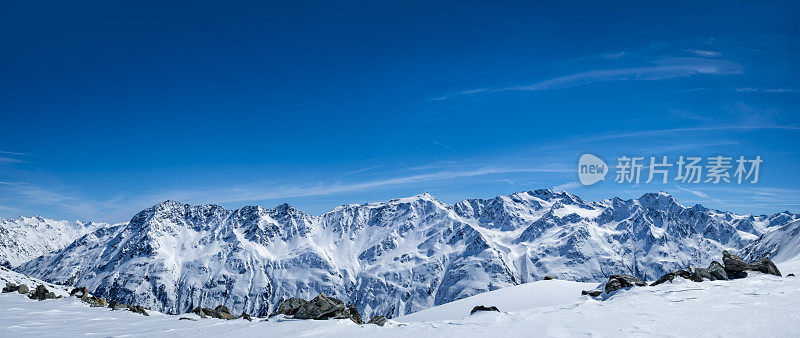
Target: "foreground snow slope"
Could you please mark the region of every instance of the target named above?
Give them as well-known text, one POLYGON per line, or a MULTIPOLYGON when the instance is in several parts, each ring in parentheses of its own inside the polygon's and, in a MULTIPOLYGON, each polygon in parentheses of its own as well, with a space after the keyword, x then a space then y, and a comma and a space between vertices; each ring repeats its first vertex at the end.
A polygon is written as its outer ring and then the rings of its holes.
MULTIPOLYGON (((475 296, 389 322, 383 327, 372 325, 357 325, 348 320, 325 321, 272 319, 263 321, 201 319, 197 321, 180 320, 175 316, 153 312, 147 317, 128 312, 89 307, 73 298, 36 302, 17 294, 0 294, 0 337, 32 336, 44 337, 85 336, 165 336, 254 337, 259 336, 286 337, 501 337, 598 335, 603 336, 767 336, 771 337, 796 336, 800 330, 800 278, 754 274, 746 279, 697 283, 687 281, 653 287, 643 287, 620 291, 605 302, 583 297, 567 296, 584 284, 561 281, 541 281, 475 296), (498 305, 504 313, 488 312, 471 315, 464 304, 498 305), (449 319, 425 321, 445 317, 449 319)), ((796 272, 800 264, 781 266, 785 273, 796 272)))
POLYGON ((724 250, 738 251, 761 236, 800 218, 799 214, 783 213, 767 216, 740 215, 698 206, 684 207, 666 193, 652 193, 630 200, 586 201, 570 193, 547 190, 536 190, 488 199, 470 199, 450 206, 427 194, 384 202, 341 206, 321 216, 312 216, 285 204, 272 209, 251 206, 232 211, 216 205, 194 206, 168 201, 142 211, 124 225, 102 228, 80 238, 66 248, 21 265, 19 271, 57 283, 86 286, 97 295, 124 303, 142 305, 167 313, 183 313, 198 305, 212 308, 223 303, 235 313, 268 314, 283 300, 292 297, 312 298, 321 292, 357 306, 364 316, 386 315, 394 318, 485 292, 539 280, 549 273, 565 280, 598 282, 615 273, 628 273, 650 281, 668 272, 693 266, 706 266, 724 250))
POLYGON ((469 314, 473 307, 478 305, 495 306, 502 310, 515 312, 520 310, 553 306, 578 302, 585 298, 580 291, 594 289, 598 283, 591 283, 556 280, 550 280, 529 283, 488 292, 445 304, 397 318, 398 322, 410 322, 452 320, 463 318, 469 314))

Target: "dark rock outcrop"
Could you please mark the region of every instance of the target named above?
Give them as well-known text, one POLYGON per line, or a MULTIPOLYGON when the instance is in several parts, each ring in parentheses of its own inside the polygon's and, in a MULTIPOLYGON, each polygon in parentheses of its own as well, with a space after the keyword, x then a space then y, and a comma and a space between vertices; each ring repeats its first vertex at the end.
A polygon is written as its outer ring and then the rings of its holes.
POLYGON ((773 262, 767 257, 765 257, 757 261, 749 263, 749 269, 752 270, 777 276, 781 276, 780 272, 773 262))
POLYGON ((105 299, 99 297, 91 296, 86 296, 82 298, 81 298, 84 302, 88 304, 92 307, 104 307, 108 306, 108 304, 105 299))
POLYGON ((580 293, 583 295, 588 295, 592 297, 597 297, 602 294, 602 290, 584 290, 580 293))
MULTIPOLYGON (((132 305, 122 304, 115 301, 111 301, 108 305, 108 308, 112 309, 112 311, 119 310, 126 310, 146 316, 149 316, 148 309, 144 307, 137 305, 132 305)), ((105 300, 101 298, 97 297, 89 297, 95 299, 102 300, 103 303, 105 300)))
POLYGON ((749 265, 742 259, 738 256, 726 250, 723 253, 723 259, 724 268, 729 271, 738 272, 743 272, 749 269, 749 265))
POLYGON ((141 306, 137 305, 128 305, 127 308, 130 311, 136 313, 141 314, 145 316, 149 316, 149 315, 145 308, 141 306))
POLYGON ((374 324, 380 326, 384 326, 387 320, 385 316, 379 316, 375 315, 377 316, 373 316, 368 323, 369 324, 374 324))
POLYGON ((235 319, 235 317, 230 313, 228 308, 224 305, 218 305, 212 312, 212 317, 215 318, 228 320, 235 319))
POLYGON ((746 271, 756 271, 777 276, 781 276, 780 272, 773 262, 767 257, 765 257, 751 263, 747 263, 738 256, 727 251, 723 251, 723 259, 724 267, 728 275, 729 279, 738 278, 743 278, 747 276, 746 271))
POLYGON ((355 323, 360 325, 363 324, 363 320, 358 309, 354 306, 356 305, 349 305, 348 304, 347 309, 349 316, 349 318, 355 323))
POLYGON ((725 269, 729 280, 733 279, 737 279, 746 278, 748 275, 748 273, 744 271, 735 271, 725 269))
POLYGON ((180 317, 179 320, 184 320, 197 321, 197 319, 186 317, 180 317))
POLYGON ((301 319, 312 319, 321 320, 334 318, 337 319, 349 318, 349 314, 341 300, 327 296, 323 293, 321 293, 310 301, 302 305, 297 311, 294 316, 294 318, 301 319))
POLYGON ((209 308, 199 307, 197 307, 189 312, 194 313, 196 314, 202 318, 205 318, 213 316, 213 310, 209 308))
POLYGON ((728 280, 728 274, 725 270, 721 263, 717 261, 712 261, 707 269, 710 275, 716 279, 714 280, 728 280))
POLYGON ((470 312, 470 314, 474 314, 475 312, 484 311, 491 311, 500 312, 500 310, 495 306, 489 306, 489 307, 481 305, 480 305, 473 307, 473 308, 470 312))
POLYGON ((697 275, 685 270, 680 270, 668 273, 662 276, 649 286, 655 286, 667 282, 667 281, 672 282, 676 277, 680 277, 697 282, 702 282, 702 278, 697 275))
POLYGON ((646 286, 646 283, 633 276, 629 275, 611 275, 607 281, 604 289, 606 293, 610 293, 616 291, 620 289, 625 288, 636 286, 646 286))
MULTIPOLYGON (((230 320, 237 318, 232 315, 229 310, 225 305, 219 305, 213 309, 202 307, 197 307, 189 312, 196 314, 202 318, 212 317, 211 318, 230 320)), ((243 316, 251 317, 244 312, 239 318, 243 318, 243 316)))
POLYGON ((22 284, 18 285, 14 283, 10 282, 7 282, 5 287, 2 290, 3 293, 17 292, 20 294, 26 294, 30 291, 26 284, 22 284))
POLYGON ((708 280, 712 281, 717 279, 716 278, 712 276, 708 269, 696 267, 692 269, 692 273, 697 281, 699 282, 704 280, 708 280))
POLYGON ((236 318, 239 318, 247 320, 251 322, 253 321, 252 317, 248 314, 244 312, 242 312, 242 314, 238 317, 236 318))
POLYGON ((353 305, 349 305, 345 307, 342 301, 333 297, 329 297, 323 293, 321 293, 310 301, 305 300, 301 298, 293 297, 282 302, 271 316, 282 314, 288 316, 292 316, 296 319, 313 319, 317 320, 334 319, 343 319, 348 318, 357 324, 363 324, 363 320, 357 308, 353 305))
POLYGON ((112 311, 119 310, 126 310, 128 307, 128 305, 119 303, 115 301, 111 301, 108 306, 112 311))
POLYGON ((36 289, 29 297, 29 298, 38 300, 53 299, 57 298, 55 294, 54 293, 49 291, 45 286, 40 284, 41 285, 38 285, 36 289))
POLYGON ((795 274, 794 273, 790 273, 785 276, 787 277, 795 277, 795 274))
POLYGON ((82 298, 87 296, 90 294, 89 293, 86 287, 76 287, 70 292, 70 296, 74 296, 78 298, 82 298))
POLYGON ((18 292, 17 291, 19 287, 19 286, 14 283, 10 282, 7 282, 5 287, 2 289, 2 293, 18 292))
POLYGON ((542 279, 545 280, 552 280, 557 279, 557 277, 552 275, 547 275, 542 279))
POLYGON ((308 301, 304 299, 296 297, 293 297, 280 303, 276 312, 271 315, 283 314, 287 316, 291 316, 295 315, 300 308, 305 305, 308 301))

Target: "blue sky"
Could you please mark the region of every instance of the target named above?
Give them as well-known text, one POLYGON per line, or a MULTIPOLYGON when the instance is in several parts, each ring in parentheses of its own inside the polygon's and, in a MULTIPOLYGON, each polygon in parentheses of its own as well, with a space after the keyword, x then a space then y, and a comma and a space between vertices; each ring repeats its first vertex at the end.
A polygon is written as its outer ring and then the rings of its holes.
POLYGON ((588 2, 544 5, 533 2, 377 2, 166 2, 77 2, 8 3, 0 18, 0 171, 0 217, 40 214, 51 218, 124 221, 140 210, 169 198, 190 204, 215 203, 232 208, 255 204, 269 207, 286 202, 315 215, 342 204, 384 200, 427 192, 446 202, 545 188, 566 190, 592 200, 614 197, 632 198, 651 191, 668 191, 686 206, 696 204, 744 213, 800 212, 800 137, 800 22, 797 2, 670 2, 653 7, 621 2, 604 8, 588 2), (611 175, 601 183, 586 188, 577 184, 577 158, 589 151, 613 166, 618 156, 761 156, 763 160, 758 184, 616 184, 611 175))

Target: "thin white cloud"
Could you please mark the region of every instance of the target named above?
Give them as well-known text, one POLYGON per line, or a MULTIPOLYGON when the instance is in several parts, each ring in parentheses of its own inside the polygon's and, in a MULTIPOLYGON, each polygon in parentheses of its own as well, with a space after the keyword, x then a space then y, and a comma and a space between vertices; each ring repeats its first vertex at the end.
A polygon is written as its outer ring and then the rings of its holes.
POLYGON ((443 171, 384 179, 353 183, 322 183, 305 186, 265 187, 255 187, 251 185, 230 189, 221 189, 214 191, 206 191, 175 193, 177 195, 182 195, 191 200, 203 200, 213 197, 215 201, 224 203, 229 202, 255 201, 299 197, 328 195, 332 194, 366 190, 380 187, 437 180, 444 180, 473 177, 495 174, 518 173, 541 173, 545 172, 558 173, 573 172, 573 169, 555 168, 480 168, 480 169, 457 171, 443 171))
POLYGON ((734 64, 726 62, 699 62, 701 63, 627 68, 599 70, 577 73, 545 80, 529 85, 502 88, 496 91, 510 91, 514 90, 529 91, 537 91, 569 88, 598 82, 617 81, 642 81, 659 80, 691 76, 701 74, 713 74, 717 75, 736 74, 742 72, 734 64))
MULTIPOLYGON (((456 93, 440 96, 432 99, 438 101, 446 100, 453 97, 488 92, 519 91, 539 91, 564 89, 601 82, 622 81, 651 81, 694 76, 699 75, 718 75, 741 74, 743 69, 738 63, 727 60, 691 57, 663 57, 649 61, 650 66, 618 68, 594 70, 570 74, 540 81, 529 85, 513 86, 492 89, 484 88, 460 91, 456 93)), ((623 51, 618 57, 626 55, 623 51)))
POLYGON ((8 157, 0 157, 0 165, 18 163, 22 163, 26 161, 24 161, 19 159, 8 157))
POLYGON ((381 167, 380 165, 376 165, 376 166, 369 167, 361 169, 346 173, 347 174, 342 175, 342 177, 356 174, 372 170, 381 167))
POLYGON ((720 52, 708 50, 688 49, 686 51, 699 56, 706 57, 715 57, 723 55, 720 52))
POLYGON ((477 89, 465 90, 450 94, 440 96, 430 99, 433 101, 444 101, 456 96, 467 95, 483 93, 491 90, 487 88, 479 88, 477 89))
POLYGON ((576 143, 583 143, 615 139, 629 138, 634 137, 651 136, 665 134, 687 132, 709 131, 728 130, 800 130, 800 127, 796 126, 763 125, 741 125, 739 126, 724 126, 702 127, 680 128, 662 129, 648 130, 635 132, 611 134, 607 135, 587 138, 581 140, 576 143))
POLYGON ((566 191, 581 186, 580 183, 576 182, 569 182, 567 183, 555 186, 551 189, 558 191, 566 191))
POLYGON ((512 180, 506 179, 501 179, 503 180, 499 180, 499 182, 504 182, 509 184, 513 186, 515 186, 515 184, 512 180))
POLYGON ((794 89, 778 88, 758 88, 746 87, 744 88, 736 88, 734 89, 738 92, 742 92, 763 93, 793 93, 798 92, 798 91, 794 89))
POLYGON ((701 191, 697 190, 689 189, 682 187, 678 185, 674 185, 679 189, 688 192, 698 197, 706 199, 710 199, 710 197, 705 193, 701 191))

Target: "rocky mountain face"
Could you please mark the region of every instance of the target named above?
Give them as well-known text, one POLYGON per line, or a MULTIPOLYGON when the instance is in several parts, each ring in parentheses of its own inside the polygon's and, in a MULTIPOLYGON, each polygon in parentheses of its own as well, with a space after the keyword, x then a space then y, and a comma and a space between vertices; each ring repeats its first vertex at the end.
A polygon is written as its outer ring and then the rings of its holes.
POLYGON ((795 214, 785 212, 779 214, 774 218, 777 224, 786 224, 775 228, 773 231, 763 234, 760 238, 753 242, 742 250, 742 255, 745 259, 754 260, 764 257, 769 257, 773 260, 780 262, 793 261, 800 259, 800 221, 795 214))
POLYGON ((40 256, 66 247, 76 239, 100 227, 108 226, 107 224, 90 222, 90 223, 63 221, 57 221, 39 216, 33 217, 20 217, 16 219, 6 219, 0 218, 0 265, 9 267, 18 265, 40 256))
POLYGON ((474 199, 448 205, 427 194, 380 203, 341 206, 321 216, 312 216, 285 204, 272 209, 251 206, 232 211, 216 205, 191 206, 172 201, 163 202, 134 216, 128 224, 103 227, 83 236, 65 248, 22 265, 18 270, 53 282, 85 286, 96 295, 127 304, 138 304, 169 313, 183 313, 200 306, 226 305, 232 313, 269 314, 283 300, 295 297, 310 299, 322 292, 356 306, 365 316, 380 315, 395 317, 491 290, 536 280, 548 275, 579 281, 602 281, 612 274, 629 274, 648 281, 670 272, 691 266, 706 266, 724 250, 738 251, 776 229, 800 219, 800 215, 783 213, 770 216, 743 216, 698 206, 684 208, 666 193, 648 194, 633 200, 612 199, 592 202, 568 193, 549 190, 537 190, 488 199, 474 199))

